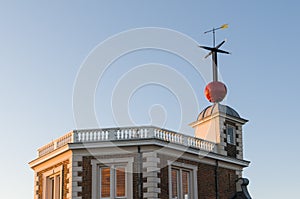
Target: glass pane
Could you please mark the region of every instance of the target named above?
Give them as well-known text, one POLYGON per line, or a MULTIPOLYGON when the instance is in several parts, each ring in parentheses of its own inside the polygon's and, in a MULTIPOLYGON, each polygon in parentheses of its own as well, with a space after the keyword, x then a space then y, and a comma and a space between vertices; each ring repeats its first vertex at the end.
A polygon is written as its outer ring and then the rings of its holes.
POLYGON ((184 199, 189 199, 190 197, 190 191, 189 193, 190 187, 190 172, 186 171, 182 171, 182 189, 184 197, 184 199))
POLYGON ((57 175, 55 181, 55 199, 59 199, 60 197, 60 175, 57 175))
POLYGON ((101 197, 105 198, 106 197, 110 197, 110 168, 101 168, 101 197))
POLYGON ((178 184, 179 176, 179 170, 175 169, 172 169, 171 173, 172 189, 172 199, 178 199, 178 188, 179 182, 178 184))
POLYGON ((122 197, 126 195, 126 191, 124 190, 126 190, 125 185, 126 181, 125 180, 125 168, 123 167, 118 167, 116 171, 116 196, 118 197, 122 197))
POLYGON ((228 143, 233 144, 234 142, 233 138, 234 140, 234 131, 233 126, 232 128, 231 126, 227 128, 227 141, 228 143))
POLYGON ((54 177, 52 177, 48 180, 50 180, 50 197, 51 199, 55 199, 54 196, 55 198, 54 189, 54 185, 55 187, 54 182, 54 177))

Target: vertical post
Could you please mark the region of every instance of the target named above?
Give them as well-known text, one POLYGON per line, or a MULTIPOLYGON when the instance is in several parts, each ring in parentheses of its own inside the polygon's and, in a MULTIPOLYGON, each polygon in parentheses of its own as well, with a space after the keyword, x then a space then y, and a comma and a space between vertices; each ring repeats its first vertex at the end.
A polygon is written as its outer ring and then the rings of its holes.
POLYGON ((213 47, 215 47, 215 28, 213 28, 213 47))
POLYGON ((213 81, 218 81, 218 76, 217 61, 217 52, 213 51, 212 52, 212 61, 213 75, 213 81))

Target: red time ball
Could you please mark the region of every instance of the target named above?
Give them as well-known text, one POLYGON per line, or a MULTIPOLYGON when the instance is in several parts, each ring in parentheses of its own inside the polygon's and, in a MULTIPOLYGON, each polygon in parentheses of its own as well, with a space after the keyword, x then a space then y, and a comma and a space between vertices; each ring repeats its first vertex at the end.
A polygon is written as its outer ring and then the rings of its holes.
POLYGON ((213 81, 208 84, 207 85, 205 88, 205 95, 209 102, 216 103, 221 102, 225 97, 227 93, 227 89, 225 85, 221 82, 217 81, 213 81))

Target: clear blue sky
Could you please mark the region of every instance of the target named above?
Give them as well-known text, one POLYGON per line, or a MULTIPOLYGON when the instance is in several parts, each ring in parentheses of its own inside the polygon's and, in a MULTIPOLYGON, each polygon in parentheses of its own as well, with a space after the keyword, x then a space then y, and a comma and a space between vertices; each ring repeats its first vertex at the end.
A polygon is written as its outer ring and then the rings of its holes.
MULTIPOLYGON (((297 198, 300 185, 299 158, 299 116, 300 108, 298 103, 300 99, 299 78, 300 68, 298 63, 300 40, 299 11, 300 3, 296 1, 176 1, 172 0, 158 1, 76 1, 52 1, 47 3, 39 1, 0 1, 0 97, 1 167, 2 172, 0 186, 1 198, 17 199, 22 198, 33 198, 33 173, 27 163, 36 157, 36 149, 54 139, 75 128, 72 105, 74 84, 81 65, 90 52, 101 42, 111 36, 133 28, 156 27, 172 29, 183 33, 202 44, 211 45, 211 36, 202 34, 208 29, 229 22, 229 28, 218 32, 217 37, 218 42, 225 38, 229 39, 223 48, 233 55, 220 57, 220 72, 229 90, 225 103, 233 107, 245 118, 250 120, 244 129, 244 157, 252 162, 249 168, 245 169, 244 176, 249 178, 251 183, 249 189, 254 199, 272 199, 297 198)), ((114 81, 109 82, 111 75, 115 81, 127 70, 138 65, 154 62, 172 66, 189 81, 196 92, 200 107, 198 113, 209 104, 203 96, 205 81, 194 74, 189 65, 171 53, 144 50, 121 57, 107 72, 107 83, 97 88, 95 110, 103 126, 112 126, 111 120, 104 117, 110 106, 106 98, 102 98, 112 85, 114 81)), ((149 124, 148 111, 152 104, 164 105, 167 115, 166 128, 175 129, 180 118, 180 104, 169 91, 159 86, 151 85, 143 88, 135 93, 129 105, 133 120, 138 124, 149 124), (158 102, 153 96, 161 96, 158 102)))

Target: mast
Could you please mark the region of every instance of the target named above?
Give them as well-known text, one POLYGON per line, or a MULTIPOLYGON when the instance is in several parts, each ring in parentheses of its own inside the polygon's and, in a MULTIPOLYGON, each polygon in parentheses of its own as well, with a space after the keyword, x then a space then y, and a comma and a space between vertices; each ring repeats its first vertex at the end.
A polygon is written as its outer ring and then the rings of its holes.
POLYGON ((225 40, 220 43, 219 45, 215 46, 215 32, 216 30, 228 28, 228 24, 225 24, 221 26, 220 27, 211 29, 211 30, 204 32, 204 34, 206 34, 212 32, 213 34, 213 47, 202 46, 198 46, 202 48, 210 51, 208 55, 205 56, 205 58, 206 58, 211 55, 212 55, 212 65, 213 77, 213 81, 218 81, 218 68, 217 57, 217 53, 230 54, 229 52, 218 49, 225 43, 225 40))
POLYGON ((227 28, 229 24, 224 24, 218 28, 214 28, 211 30, 204 32, 204 34, 212 32, 213 34, 213 47, 202 46, 198 46, 206 50, 211 51, 204 57, 206 58, 210 56, 211 54, 212 58, 212 65, 213 81, 208 84, 205 89, 205 95, 208 100, 213 103, 217 103, 222 101, 225 97, 227 92, 227 89, 224 83, 218 81, 218 62, 217 57, 218 53, 229 54, 231 54, 229 52, 222 50, 218 49, 225 43, 225 40, 216 46, 215 43, 215 31, 221 29, 227 28))

